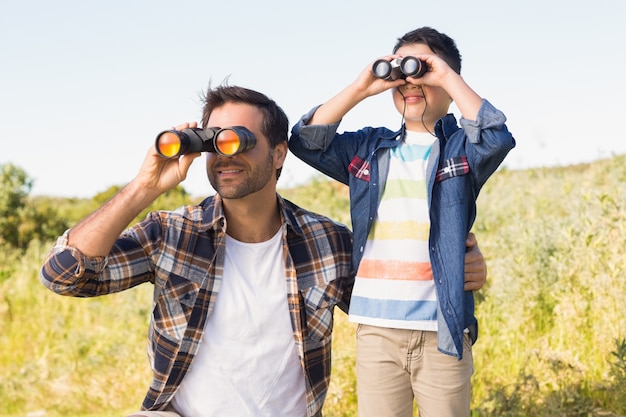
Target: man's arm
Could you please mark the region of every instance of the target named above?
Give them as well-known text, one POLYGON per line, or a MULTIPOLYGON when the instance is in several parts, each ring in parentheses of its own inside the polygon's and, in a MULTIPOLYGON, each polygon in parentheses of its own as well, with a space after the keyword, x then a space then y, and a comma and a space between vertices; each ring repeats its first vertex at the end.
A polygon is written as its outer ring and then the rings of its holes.
MULTIPOLYGON (((165 159, 158 155, 153 145, 149 151, 137 176, 117 194, 100 208, 84 219, 69 231, 68 245, 76 248, 88 257, 107 256, 117 238, 135 217, 148 206, 160 195, 176 186, 185 179, 189 168, 192 162, 200 153, 184 155, 178 159, 165 159)), ((178 131, 188 127, 196 127, 195 123, 177 126, 178 131)))
POLYGON ((469 233, 466 240, 466 246, 467 248, 465 258, 465 280, 464 289, 467 291, 473 291, 480 290, 486 282, 487 274, 487 267, 483 256, 478 246, 477 239, 473 233, 469 233))

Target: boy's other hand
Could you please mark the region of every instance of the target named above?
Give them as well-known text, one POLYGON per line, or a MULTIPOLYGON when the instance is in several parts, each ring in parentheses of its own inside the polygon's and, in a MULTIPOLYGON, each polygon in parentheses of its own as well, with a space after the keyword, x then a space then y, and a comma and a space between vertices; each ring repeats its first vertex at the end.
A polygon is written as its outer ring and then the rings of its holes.
POLYGON ((476 237, 473 233, 469 233, 466 240, 465 269, 464 289, 467 291, 473 291, 480 290, 486 282, 487 274, 487 267, 483 256, 478 246, 476 237))

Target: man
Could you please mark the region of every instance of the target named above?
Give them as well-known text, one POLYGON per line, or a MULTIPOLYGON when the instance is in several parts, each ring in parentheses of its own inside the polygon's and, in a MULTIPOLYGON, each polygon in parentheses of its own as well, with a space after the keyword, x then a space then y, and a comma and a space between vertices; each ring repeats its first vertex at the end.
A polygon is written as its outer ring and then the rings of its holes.
MULTIPOLYGON (((183 207, 173 212, 161 211, 150 213, 146 219, 124 231, 127 224, 160 195, 178 185, 185 177, 192 162, 200 153, 185 154, 179 158, 165 159, 151 148, 137 176, 109 202, 61 236, 42 268, 42 283, 59 294, 83 297, 122 291, 145 282, 154 284, 155 294, 149 333, 149 353, 153 379, 140 412, 132 416, 320 416, 330 377, 331 334, 335 304, 346 311, 353 283, 351 233, 344 226, 298 207, 277 195, 276 184, 287 153, 288 119, 278 104, 258 92, 235 86, 221 86, 207 91, 202 120, 204 128, 244 127, 257 139, 254 147, 230 156, 208 151, 206 162, 208 178, 217 194, 194 206, 183 207)), ((485 274, 481 253, 476 248, 467 256, 476 272, 473 281, 482 287, 485 274)), ((177 130, 196 127, 196 123, 177 125, 177 130)))

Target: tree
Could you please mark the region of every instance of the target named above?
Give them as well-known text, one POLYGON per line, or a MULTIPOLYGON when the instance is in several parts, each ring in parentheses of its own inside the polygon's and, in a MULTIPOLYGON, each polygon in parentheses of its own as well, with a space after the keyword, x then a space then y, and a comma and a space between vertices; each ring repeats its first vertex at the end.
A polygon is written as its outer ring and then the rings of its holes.
POLYGON ((6 243, 17 248, 19 241, 19 229, 21 222, 25 205, 25 201, 32 188, 33 180, 28 176, 24 170, 12 164, 11 163, 0 165, 0 243, 6 243))
POLYGON ((32 240, 46 240, 51 239, 63 232, 67 226, 67 220, 60 217, 54 202, 44 198, 29 199, 29 194, 32 188, 33 181, 23 169, 9 163, 0 166, 0 244, 20 249, 26 249, 32 240))

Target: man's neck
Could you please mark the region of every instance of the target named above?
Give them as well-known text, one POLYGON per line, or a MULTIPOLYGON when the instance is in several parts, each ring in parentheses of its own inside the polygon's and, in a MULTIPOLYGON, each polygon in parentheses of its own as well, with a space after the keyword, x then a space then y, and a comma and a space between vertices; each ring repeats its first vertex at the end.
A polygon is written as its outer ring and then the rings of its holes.
POLYGON ((227 222, 227 234, 233 238, 242 242, 255 243, 267 241, 273 237, 281 226, 281 218, 278 207, 277 195, 274 193, 270 198, 269 194, 265 196, 253 195, 241 199, 223 200, 223 207, 227 222))

